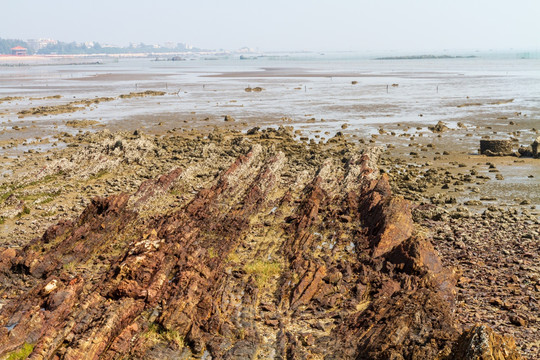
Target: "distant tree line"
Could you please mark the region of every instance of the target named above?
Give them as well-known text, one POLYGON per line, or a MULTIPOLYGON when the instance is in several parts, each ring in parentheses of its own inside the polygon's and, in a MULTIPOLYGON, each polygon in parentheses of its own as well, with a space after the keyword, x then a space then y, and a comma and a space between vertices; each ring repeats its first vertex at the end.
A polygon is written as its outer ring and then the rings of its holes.
MULTIPOLYGON (((67 43, 59 41, 55 44, 50 44, 40 49, 35 50, 30 47, 26 41, 13 39, 0 39, 0 54, 11 54, 11 48, 17 46, 21 46, 28 49, 28 54, 36 54, 49 55, 53 54, 62 55, 87 54, 111 54, 134 53, 167 53, 184 52, 188 50, 185 44, 179 43, 174 47, 156 47, 152 45, 142 43, 136 44, 132 44, 127 47, 119 47, 103 46, 97 42, 93 42, 91 46, 74 42, 67 43)), ((194 48, 188 51, 199 51, 201 49, 194 48)))
POLYGON ((183 52, 187 50, 184 44, 178 44, 175 48, 165 47, 155 47, 152 45, 142 43, 135 45, 131 45, 127 47, 119 47, 103 46, 96 42, 91 46, 87 46, 84 44, 78 44, 74 42, 69 43, 59 42, 56 44, 49 44, 45 47, 37 51, 37 54, 94 54, 98 53, 113 54, 132 53, 173 52, 183 52))
POLYGON ((25 41, 16 39, 1 39, 0 37, 0 54, 11 54, 11 48, 18 46, 22 46, 23 47, 28 48, 28 44, 25 41))

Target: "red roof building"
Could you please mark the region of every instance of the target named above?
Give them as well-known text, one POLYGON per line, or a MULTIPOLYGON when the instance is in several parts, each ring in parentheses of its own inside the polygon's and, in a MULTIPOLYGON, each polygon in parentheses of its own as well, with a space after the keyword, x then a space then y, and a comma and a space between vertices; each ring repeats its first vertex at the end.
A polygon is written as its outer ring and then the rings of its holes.
POLYGON ((27 49, 23 47, 19 46, 18 46, 11 48, 12 54, 12 55, 19 56, 23 56, 27 55, 27 49))

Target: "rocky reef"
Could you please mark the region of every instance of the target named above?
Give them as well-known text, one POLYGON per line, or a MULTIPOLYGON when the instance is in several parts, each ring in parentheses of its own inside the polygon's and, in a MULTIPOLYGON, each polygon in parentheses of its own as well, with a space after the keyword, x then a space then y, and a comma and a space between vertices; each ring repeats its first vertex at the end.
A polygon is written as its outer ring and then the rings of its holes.
MULTIPOLYGON (((109 143, 92 154, 98 163, 105 164, 116 156, 119 166, 141 166, 149 169, 156 165, 136 153, 140 150, 156 155, 181 143, 190 145, 173 151, 175 157, 163 174, 144 180, 133 193, 122 192, 104 197, 95 197, 75 219, 63 219, 22 247, 0 249, 0 276, 4 298, 0 316, 0 357, 24 353, 32 359, 270 359, 521 359, 512 338, 499 335, 485 325, 473 324, 464 332, 454 318, 457 273, 444 266, 423 228, 413 222, 414 203, 393 194, 387 176, 377 168, 380 148, 360 148, 345 141, 339 135, 324 144, 305 144, 295 141, 285 129, 242 133, 220 133, 192 139, 182 135, 171 138, 159 151, 139 134, 109 143)), ((60 162, 52 162, 39 172, 48 176, 58 170, 60 162)))

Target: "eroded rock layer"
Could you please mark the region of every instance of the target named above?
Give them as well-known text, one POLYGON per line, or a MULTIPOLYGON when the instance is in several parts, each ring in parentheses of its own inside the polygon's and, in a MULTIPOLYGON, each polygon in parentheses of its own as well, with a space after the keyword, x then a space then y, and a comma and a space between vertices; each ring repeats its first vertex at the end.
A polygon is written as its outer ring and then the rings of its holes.
MULTIPOLYGON (((201 163, 175 169, 159 177, 142 182, 137 193, 95 198, 76 219, 62 221, 22 248, 3 250, 0 260, 0 270, 6 293, 11 294, 0 315, 0 355, 5 355, 30 348, 30 359, 187 359, 191 358, 218 359, 484 359, 491 350, 500 359, 519 359, 514 343, 483 327, 461 335, 452 318, 456 278, 452 270, 443 267, 436 251, 412 221, 412 203, 392 194, 387 177, 379 172, 376 165, 380 150, 343 146, 338 137, 324 145, 305 146, 294 142, 285 131, 266 131, 232 139, 228 144, 241 154, 233 161, 220 163, 221 170, 200 188, 193 187, 194 173, 202 174, 201 163), (27 284, 27 289, 14 288, 20 281, 27 284)), ((221 138, 208 144, 207 151, 224 146, 221 138)), ((217 164, 207 164, 210 174, 217 164)))

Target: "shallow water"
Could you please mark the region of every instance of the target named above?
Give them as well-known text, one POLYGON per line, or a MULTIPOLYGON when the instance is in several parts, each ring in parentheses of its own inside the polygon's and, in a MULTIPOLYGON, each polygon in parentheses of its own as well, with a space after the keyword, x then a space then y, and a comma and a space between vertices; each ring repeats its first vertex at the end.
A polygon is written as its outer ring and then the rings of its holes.
POLYGON ((382 124, 411 122, 429 124, 442 120, 452 124, 494 114, 508 114, 520 112, 536 118, 540 115, 540 59, 495 60, 478 58, 466 59, 404 60, 376 60, 327 56, 263 58, 255 60, 242 60, 230 58, 220 60, 156 61, 149 59, 121 59, 117 62, 104 60, 104 64, 12 67, 0 67, 0 96, 18 96, 41 97, 60 94, 62 99, 24 100, 0 104, 0 112, 9 112, 0 120, 11 119, 13 124, 43 120, 43 117, 17 119, 12 112, 35 106, 66 103, 74 99, 85 99, 104 96, 111 96, 149 89, 167 91, 165 96, 118 100, 100 104, 90 109, 74 113, 50 116, 56 120, 81 119, 97 120, 106 123, 125 121, 134 116, 162 114, 223 116, 228 113, 239 120, 278 119, 284 116, 292 118, 298 127, 336 131, 346 121, 350 126, 350 131, 368 132, 382 124), (265 90, 259 93, 243 91, 248 86, 262 86, 265 90), (306 123, 311 118, 324 119, 325 123, 306 123), (466 103, 474 103, 479 105, 457 107, 466 103), (499 100, 512 100, 512 102, 496 104, 499 100), (224 74, 219 77, 207 77, 224 74))

